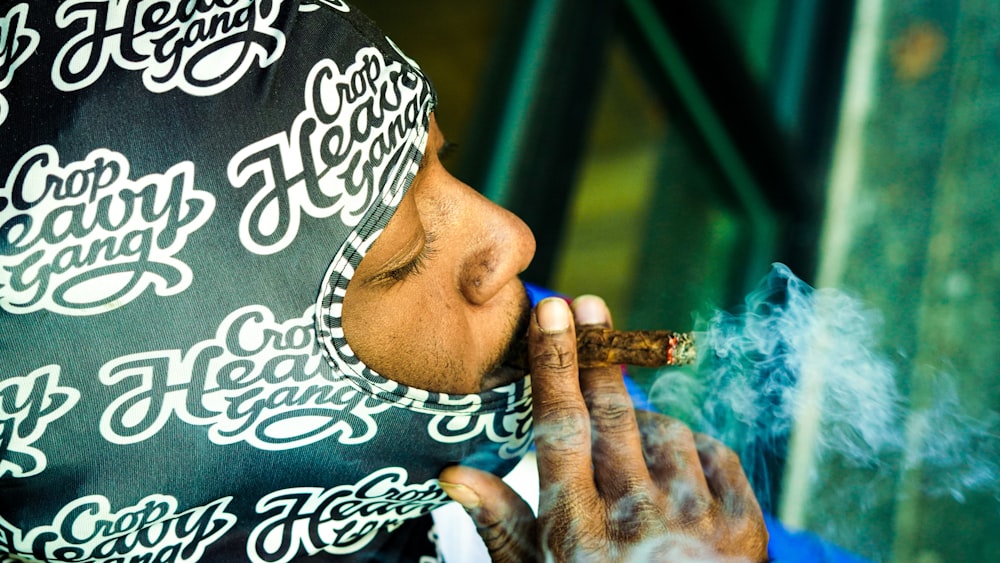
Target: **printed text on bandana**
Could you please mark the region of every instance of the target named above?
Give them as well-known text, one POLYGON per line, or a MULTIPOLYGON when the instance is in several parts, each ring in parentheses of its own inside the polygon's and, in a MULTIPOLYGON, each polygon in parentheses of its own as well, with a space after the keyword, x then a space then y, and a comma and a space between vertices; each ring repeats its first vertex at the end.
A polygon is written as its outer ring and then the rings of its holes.
POLYGON ((263 450, 290 449, 333 437, 341 444, 361 444, 370 441, 379 429, 374 415, 390 408, 389 404, 370 397, 335 375, 318 350, 310 314, 280 324, 266 307, 252 305, 239 309, 223 319, 214 338, 197 344, 185 353, 178 350, 153 351, 123 357, 108 363, 100 370, 100 380, 118 394, 101 416, 101 433, 111 442, 125 444, 146 440, 161 430, 173 414, 188 424, 209 426, 209 438, 218 445, 244 441, 263 450))
POLYGON ((377 471, 356 484, 325 489, 313 487, 304 487, 275 491, 262 498, 257 505, 257 510, 265 519, 252 533, 248 542, 248 554, 254 563, 288 563, 301 554, 312 555, 322 550, 334 554, 352 553, 366 546, 380 532, 392 532, 407 520, 427 513, 443 504, 448 498, 434 480, 408 485, 406 470, 397 466, 377 471))
POLYGON ((0 287, 6 288, 0 297, 0 308, 16 314, 44 310, 70 315, 91 315, 126 304, 151 287, 161 296, 177 294, 191 285, 192 270, 173 256, 185 246, 188 235, 204 224, 214 209, 214 196, 194 188, 194 165, 190 162, 179 163, 162 174, 151 174, 131 181, 129 161, 121 154, 105 149, 94 150, 84 160, 61 166, 56 148, 44 144, 25 153, 15 165, 0 192, 0 287))
POLYGON ((52 84, 65 91, 78 90, 94 83, 105 72, 110 60, 123 69, 143 71, 143 84, 152 92, 163 92, 176 88, 193 95, 206 96, 222 92, 240 79, 255 62, 262 68, 274 63, 281 55, 285 42, 284 34, 273 26, 279 15, 282 1, 260 2, 249 0, 196 0, 180 2, 119 0, 69 0, 60 5, 56 17, 58 26, 78 32, 59 50, 52 71, 52 84))
POLYGON ((106 497, 94 495, 79 499, 62 508, 56 515, 52 524, 32 529, 23 534, 0 518, 0 552, 24 556, 42 561, 73 561, 185 563, 199 561, 207 547, 220 538, 236 521, 236 517, 225 511, 232 498, 227 497, 197 508, 178 513, 176 498, 164 495, 151 495, 140 500, 134 505, 114 511, 106 497))
POLYGON ((58 386, 60 366, 52 365, 38 369, 24 377, 14 377, 7 373, 0 383, 0 477, 27 477, 42 472, 47 464, 45 454, 31 445, 44 434, 49 423, 59 418, 71 409, 79 401, 80 394, 76 389, 58 386))
POLYGON ((26 27, 25 23, 28 17, 29 10, 28 3, 14 5, 5 15, 0 15, 0 126, 6 120, 9 110, 9 104, 1 91, 11 83, 16 69, 24 63, 34 52, 39 42, 39 35, 37 31, 26 27))
MULTIPOLYGON (((485 435, 493 442, 501 445, 498 454, 501 459, 520 459, 531 447, 532 431, 531 402, 529 396, 518 400, 518 392, 516 386, 508 386, 511 394, 507 407, 503 411, 484 414, 480 416, 466 417, 453 416, 446 414, 437 414, 430 421, 427 429, 430 437, 443 444, 458 443, 471 440, 480 435, 485 435)), ((460 396, 457 401, 451 403, 457 406, 463 400, 460 396)))
POLYGON ((230 162, 228 171, 231 184, 240 188, 254 190, 255 194, 240 220, 240 238, 246 248, 258 254, 272 254, 284 249, 297 236, 302 212, 319 219, 339 215, 340 222, 349 227, 357 225, 381 188, 388 190, 381 197, 391 200, 399 195, 400 177, 410 163, 400 149, 419 121, 420 89, 428 88, 424 80, 398 63, 388 63, 375 48, 363 48, 356 55, 356 62, 342 72, 333 61, 320 61, 310 72, 304 93, 306 109, 295 119, 290 132, 272 135, 239 151, 230 162))

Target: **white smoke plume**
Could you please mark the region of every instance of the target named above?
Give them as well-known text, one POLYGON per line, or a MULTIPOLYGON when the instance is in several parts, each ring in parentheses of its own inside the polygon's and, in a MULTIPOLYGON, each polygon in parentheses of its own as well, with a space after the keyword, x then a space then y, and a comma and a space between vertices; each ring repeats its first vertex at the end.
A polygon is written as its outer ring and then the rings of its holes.
POLYGON ((918 468, 935 476, 920 495, 947 495, 961 501, 970 491, 987 491, 1000 499, 1000 419, 995 412, 976 419, 965 413, 951 376, 939 374, 931 404, 911 406, 899 388, 896 366, 877 350, 881 315, 841 290, 811 288, 778 263, 757 290, 746 298, 745 309, 734 313, 720 312, 701 324, 697 338, 700 356, 695 370, 662 370, 651 389, 650 400, 659 410, 682 419, 698 430, 715 436, 738 452, 765 510, 772 510, 773 489, 780 481, 780 460, 784 457, 790 433, 806 419, 816 422, 812 451, 822 468, 835 458, 841 467, 864 469, 871 478, 865 483, 840 483, 862 511, 872 502, 871 489, 894 480, 886 475, 918 468))

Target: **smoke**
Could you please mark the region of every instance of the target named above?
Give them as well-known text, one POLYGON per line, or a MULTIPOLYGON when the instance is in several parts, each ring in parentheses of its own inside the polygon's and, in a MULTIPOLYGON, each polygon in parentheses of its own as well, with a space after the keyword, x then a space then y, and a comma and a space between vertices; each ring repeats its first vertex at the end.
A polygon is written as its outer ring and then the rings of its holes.
POLYGON ((997 479, 1000 474, 1000 418, 994 411, 979 420, 964 413, 954 379, 945 374, 939 374, 934 378, 932 395, 936 398, 929 407, 912 413, 907 421, 912 447, 905 452, 905 468, 921 467, 925 472, 932 472, 935 478, 927 482, 925 492, 933 496, 948 496, 963 503, 968 492, 990 491, 1000 499, 1000 484, 997 479))
MULTIPOLYGON (((929 404, 911 405, 899 389, 896 366, 876 350, 881 319, 878 313, 842 291, 811 288, 780 263, 748 298, 742 312, 720 312, 698 325, 699 362, 694 370, 662 370, 651 389, 650 400, 659 410, 683 420, 697 430, 715 436, 738 452, 764 510, 773 511, 776 490, 790 441, 799 433, 808 443, 819 468, 828 467, 834 459, 839 467, 863 469, 864 483, 839 483, 862 511, 875 501, 870 493, 874 487, 894 489, 892 475, 915 469, 934 474, 920 494, 952 497, 960 501, 971 491, 986 491, 999 497, 998 473, 1000 422, 995 412, 977 420, 964 411, 953 378, 943 373, 936 376, 929 404)), ((813 486, 824 477, 812 474, 813 486)))

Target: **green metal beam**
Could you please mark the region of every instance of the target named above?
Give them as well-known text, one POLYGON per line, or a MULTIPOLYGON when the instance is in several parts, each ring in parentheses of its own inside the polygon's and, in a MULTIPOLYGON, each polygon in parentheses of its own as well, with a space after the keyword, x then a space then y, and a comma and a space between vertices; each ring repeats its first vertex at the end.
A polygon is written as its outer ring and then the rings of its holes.
POLYGON ((751 244, 748 265, 743 282, 746 289, 752 288, 758 281, 764 267, 774 259, 777 246, 777 233, 776 216, 762 195, 760 187, 716 112, 710 105, 695 76, 670 33, 662 23, 654 6, 647 0, 625 0, 626 7, 631 11, 635 21, 644 35, 653 53, 670 79, 678 95, 730 186, 737 201, 746 213, 750 230, 751 244))

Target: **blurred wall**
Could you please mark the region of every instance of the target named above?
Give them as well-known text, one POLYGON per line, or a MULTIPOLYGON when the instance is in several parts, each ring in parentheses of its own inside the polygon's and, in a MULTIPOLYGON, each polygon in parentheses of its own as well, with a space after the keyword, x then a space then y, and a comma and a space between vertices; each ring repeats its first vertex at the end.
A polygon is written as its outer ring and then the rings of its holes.
POLYGON ((884 352, 899 366, 900 383, 912 407, 907 426, 906 455, 882 460, 880 468, 847 469, 830 460, 788 470, 820 475, 785 515, 873 558, 905 562, 995 561, 1000 553, 1000 490, 998 486, 997 415, 1000 405, 1000 163, 1000 4, 992 0, 859 0, 837 143, 831 171, 817 285, 850 289, 883 313, 884 352), (860 482, 878 483, 877 490, 862 489, 867 498, 851 498, 860 482), (946 418, 923 418, 948 407, 946 418), (885 466, 894 468, 886 479, 885 466))

